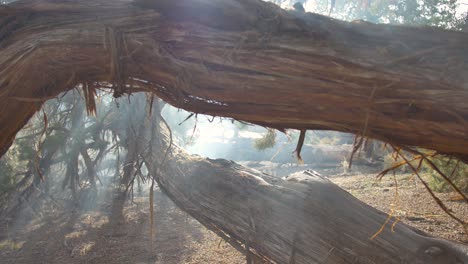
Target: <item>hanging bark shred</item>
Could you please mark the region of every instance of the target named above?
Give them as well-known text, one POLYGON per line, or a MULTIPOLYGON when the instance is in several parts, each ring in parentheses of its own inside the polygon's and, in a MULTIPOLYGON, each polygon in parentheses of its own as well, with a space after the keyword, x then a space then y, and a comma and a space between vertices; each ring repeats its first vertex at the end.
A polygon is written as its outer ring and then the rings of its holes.
POLYGON ((303 160, 301 156, 301 151, 304 143, 306 132, 306 130, 300 130, 300 134, 295 151, 294 152, 296 155, 296 157, 300 163, 303 163, 303 160))
POLYGON ((96 103, 96 88, 92 85, 86 82, 87 83, 82 84, 82 88, 83 94, 85 100, 87 112, 88 115, 92 116, 96 116, 97 112, 96 103))

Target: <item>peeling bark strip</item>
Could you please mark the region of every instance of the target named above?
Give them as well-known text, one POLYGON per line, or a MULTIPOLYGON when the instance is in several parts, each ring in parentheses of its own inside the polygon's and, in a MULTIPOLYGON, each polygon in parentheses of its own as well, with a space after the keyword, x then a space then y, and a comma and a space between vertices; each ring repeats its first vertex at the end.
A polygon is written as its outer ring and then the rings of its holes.
MULTIPOLYGON (((468 263, 468 246, 430 237, 400 222, 395 225, 395 232, 391 232, 391 223, 374 239, 370 239, 386 220, 387 214, 381 212, 360 201, 325 178, 315 173, 306 172, 293 174, 284 180, 270 176, 225 160, 204 159, 198 156, 190 156, 175 145, 163 165, 159 167, 159 161, 149 165, 150 171, 156 178, 159 185, 177 205, 209 229, 218 234, 249 257, 274 263, 294 263, 298 264, 323 263, 343 264, 345 263, 374 264, 457 264, 468 263), (242 244, 246 245, 244 250, 242 244)), ((166 131, 157 134, 163 144, 157 148, 163 149, 170 143, 166 131)), ((155 160, 163 159, 161 153, 153 153, 151 158, 155 160)))
POLYGON ((299 162, 303 163, 303 160, 301 156, 301 151, 304 143, 306 132, 306 130, 302 130, 301 129, 300 134, 295 151, 293 152, 295 153, 297 158, 299 161, 299 162))
POLYGON ((0 147, 0 153, 4 153, 16 133, 45 100, 80 83, 111 83, 119 96, 122 92, 151 91, 171 104, 193 112, 230 117, 274 128, 325 129, 361 134, 365 126, 365 135, 398 145, 420 146, 468 160, 468 52, 466 48, 468 34, 429 28, 421 28, 344 22, 314 14, 289 13, 271 4, 255 0, 118 0, 114 1, 94 0, 64 1, 17 1, 0 10, 0 147))

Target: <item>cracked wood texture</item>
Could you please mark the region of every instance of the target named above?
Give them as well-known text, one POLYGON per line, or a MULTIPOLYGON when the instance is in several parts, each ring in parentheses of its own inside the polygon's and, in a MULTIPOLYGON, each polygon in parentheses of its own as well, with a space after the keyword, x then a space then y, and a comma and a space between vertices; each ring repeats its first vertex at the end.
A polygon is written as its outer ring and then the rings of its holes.
POLYGON ((421 28, 372 24, 363 22, 349 23, 310 13, 306 14, 285 11, 274 5, 255 0, 192 0, 40 1, 20 1, 0 8, 0 139, 1 153, 5 152, 16 133, 44 101, 83 82, 98 86, 109 84, 115 89, 116 96, 135 91, 151 91, 169 103, 193 112, 230 117, 274 128, 323 129, 348 132, 382 140, 400 146, 416 146, 436 150, 468 161, 468 49, 468 34, 431 28, 421 28))
MULTIPOLYGON (((206 159, 188 154, 177 146, 173 146, 162 164, 163 154, 155 151, 148 155, 147 166, 155 177, 161 189, 182 209, 187 212, 205 226, 225 239, 236 248, 245 254, 249 254, 260 263, 288 263, 379 264, 457 264, 468 263, 468 246, 431 237, 400 222, 396 223, 392 219, 383 231, 374 240, 370 239, 386 220, 387 215, 360 201, 325 178, 315 173, 303 172, 290 175, 285 180, 243 167, 231 161, 206 159), (247 244, 251 253, 247 253, 246 248, 247 244), (394 223, 394 233, 390 229, 394 223)), ((154 136, 161 145, 155 145, 155 148, 166 149, 169 141, 166 130, 161 129, 154 136)))

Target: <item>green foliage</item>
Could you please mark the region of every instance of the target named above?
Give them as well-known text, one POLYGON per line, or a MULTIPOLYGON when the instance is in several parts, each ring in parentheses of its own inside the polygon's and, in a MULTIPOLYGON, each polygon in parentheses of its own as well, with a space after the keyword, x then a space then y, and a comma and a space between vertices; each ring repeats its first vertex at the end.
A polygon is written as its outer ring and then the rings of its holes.
POLYGON ((64 143, 66 139, 66 135, 63 133, 56 133, 49 135, 45 138, 43 143, 42 144, 42 148, 43 150, 53 148, 58 145, 60 145, 64 143))
POLYGON ((32 141, 29 137, 25 139, 16 140, 7 153, 3 155, 0 159, 0 197, 15 189, 16 182, 18 181, 17 176, 18 172, 26 171, 31 161, 34 160, 35 152, 32 141))
POLYGON ((255 149, 259 150, 263 150, 274 147, 276 143, 276 132, 272 129, 268 129, 268 130, 261 138, 257 139, 254 140, 254 145, 255 149))
MULTIPOLYGON (((384 162, 383 167, 384 169, 392 167, 396 164, 397 164, 404 161, 402 159, 394 153, 387 153, 384 157, 384 162)), ((408 172, 408 169, 407 164, 396 169, 395 172, 400 173, 408 172)))
POLYGON ((0 208, 4 206, 6 203, 10 194, 16 189, 16 185, 17 181, 15 173, 16 173, 18 169, 15 165, 15 160, 11 153, 7 153, 2 157, 0 159, 0 208))
POLYGON ((404 24, 409 25, 425 25, 442 27, 447 28, 453 28, 457 20, 456 15, 456 11, 457 5, 456 0, 379 0, 371 2, 365 9, 362 5, 355 8, 355 14, 356 18, 364 19, 371 22, 378 23, 404 24))
MULTIPOLYGON (((392 167, 397 164, 402 164, 400 163, 406 162, 395 152, 388 152, 384 157, 384 169, 392 167)), ((402 165, 394 170, 394 172, 399 173, 409 173, 413 172, 409 165, 402 165)), ((410 163, 414 168, 418 168, 419 160, 414 160, 416 161, 411 161, 410 163)), ((411 159, 411 154, 408 153, 403 151, 403 155, 409 160, 411 159)))
MULTIPOLYGON (((444 157, 443 158, 437 157, 439 158, 433 158, 432 161, 437 167, 442 172, 461 190, 468 193, 468 164, 459 161, 457 166, 457 161, 444 157)), ((432 190, 439 192, 450 192, 454 190, 450 184, 436 171, 426 163, 425 168, 428 172, 429 178, 428 183, 432 190)))
POLYGON ((12 165, 8 162, 6 158, 2 158, 1 160, 0 158, 0 197, 4 194, 9 192, 13 189, 14 189, 15 184, 14 175, 14 169, 12 165))
POLYGON ((374 23, 380 23, 401 24, 423 26, 421 25, 436 26, 446 28, 457 28, 459 24, 459 20, 456 16, 457 6, 458 8, 457 0, 375 0, 371 1, 363 0, 338 0, 334 1, 324 0, 300 0, 269 0, 281 6, 291 8, 297 2, 305 4, 307 11, 327 15, 329 15, 332 2, 333 4, 333 11, 330 16, 349 21, 361 19, 374 23))
POLYGON ((34 159, 35 155, 36 152, 34 148, 34 144, 29 140, 18 140, 14 143, 16 143, 15 149, 16 151, 15 152, 18 156, 18 160, 22 161, 26 161, 34 159))

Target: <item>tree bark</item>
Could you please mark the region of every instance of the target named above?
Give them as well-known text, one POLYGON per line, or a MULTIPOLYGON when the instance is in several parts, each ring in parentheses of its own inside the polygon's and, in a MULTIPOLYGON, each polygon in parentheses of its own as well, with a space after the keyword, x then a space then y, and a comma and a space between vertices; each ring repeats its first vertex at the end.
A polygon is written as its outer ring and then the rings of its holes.
POLYGON ((343 22, 315 14, 305 14, 285 11, 274 5, 254 0, 190 0, 89 1, 84 0, 71 2, 39 1, 21 1, 0 9, 0 67, 2 71, 0 77, 0 112, 1 154, 5 151, 16 133, 39 107, 43 101, 84 82, 111 83, 117 97, 126 92, 144 90, 153 92, 171 104, 194 112, 229 117, 275 128, 324 129, 355 133, 398 145, 421 146, 468 160, 468 74, 468 53, 466 48, 468 34, 431 28, 423 28, 343 22))
MULTIPOLYGON (((116 96, 135 91, 151 91, 171 104, 193 112, 230 117, 274 128, 327 129, 354 133, 400 145, 425 147, 468 160, 468 90, 466 73, 468 69, 467 34, 430 28, 415 28, 343 22, 318 15, 287 12, 271 4, 253 0, 216 0, 66 1, 21 1, 0 9, 0 154, 7 150, 17 132, 40 107, 44 101, 83 83, 113 87, 116 96)), ((467 248, 454 243, 425 236, 401 223, 396 224, 395 234, 386 229, 374 240, 368 239, 385 221, 386 215, 364 204, 323 178, 316 176, 294 175, 287 182, 222 160, 208 160, 190 156, 174 146, 163 163, 160 156, 149 162, 160 185, 179 206, 241 250, 245 244, 259 257, 279 263, 468 263, 467 248)), ((159 155, 165 150, 167 139, 163 137, 159 155)))
MULTIPOLYGON (((224 238, 236 248, 248 255, 245 248, 251 248, 250 254, 260 260, 276 263, 367 263, 383 264, 398 263, 424 264, 435 263, 468 263, 468 246, 431 237, 400 222, 396 223, 390 221, 382 232, 374 239, 370 239, 386 221, 387 215, 360 201, 325 178, 315 173, 307 171, 290 175, 285 180, 240 166, 231 161, 206 159, 196 156, 190 156, 177 146, 173 146, 164 161, 161 152, 153 152, 152 156, 148 155, 154 162, 147 164, 162 190, 182 209, 187 212, 205 226, 224 238), (394 232, 390 231, 394 223, 394 232)), ((167 149, 168 141, 167 132, 155 133, 161 149, 167 149)))

